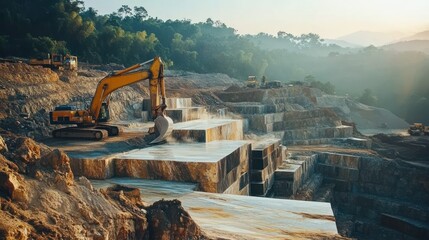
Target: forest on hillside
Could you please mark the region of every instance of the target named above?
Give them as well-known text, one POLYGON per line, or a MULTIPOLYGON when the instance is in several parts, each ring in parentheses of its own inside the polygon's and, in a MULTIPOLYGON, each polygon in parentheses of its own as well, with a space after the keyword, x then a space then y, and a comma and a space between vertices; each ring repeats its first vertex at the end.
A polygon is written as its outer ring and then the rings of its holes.
POLYGON ((285 82, 308 81, 329 93, 348 95, 368 104, 387 108, 410 122, 429 122, 429 56, 419 52, 393 52, 371 46, 359 49, 350 49, 331 44, 327 44, 316 34, 310 33, 296 36, 280 30, 276 36, 263 33, 252 35, 240 35, 232 28, 219 21, 211 20, 208 15, 205 22, 193 23, 189 20, 162 20, 150 15, 143 6, 123 6, 115 12, 105 15, 99 15, 95 9, 85 7, 83 1, 65 0, 23 0, 19 1, 0 1, 0 20, 2 24, 0 31, 0 57, 14 56, 27 58, 44 56, 48 53, 68 53, 78 56, 80 61, 92 63, 118 63, 126 66, 145 61, 160 55, 169 68, 205 73, 224 73, 239 79, 246 79, 248 75, 266 76, 268 80, 279 80, 285 82))

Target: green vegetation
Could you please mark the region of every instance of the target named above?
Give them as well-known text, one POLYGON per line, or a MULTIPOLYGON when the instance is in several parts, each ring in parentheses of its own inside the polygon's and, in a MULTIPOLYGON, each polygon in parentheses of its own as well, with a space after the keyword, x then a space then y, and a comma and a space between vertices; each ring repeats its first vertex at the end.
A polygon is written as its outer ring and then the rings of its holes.
POLYGON ((310 33, 297 36, 281 31, 275 36, 262 33, 255 35, 238 35, 235 30, 218 21, 208 18, 206 22, 192 23, 187 20, 169 20, 165 21, 150 16, 143 6, 131 7, 124 5, 116 12, 106 15, 100 15, 92 8, 84 9, 82 1, 62 0, 23 0, 19 1, 1 1, 0 6, 0 19, 2 26, 0 33, 0 56, 37 57, 49 52, 68 53, 78 56, 80 60, 92 63, 118 63, 128 65, 144 61, 159 54, 171 69, 187 70, 201 73, 220 72, 244 80, 250 75, 288 82, 304 80, 328 93, 345 94, 358 99, 365 89, 371 89, 373 98, 378 99, 378 106, 387 108, 411 122, 427 121, 429 114, 427 110, 429 105, 429 59, 427 55, 417 52, 391 52, 372 47, 357 50, 342 48, 336 45, 327 45, 318 35, 310 33))

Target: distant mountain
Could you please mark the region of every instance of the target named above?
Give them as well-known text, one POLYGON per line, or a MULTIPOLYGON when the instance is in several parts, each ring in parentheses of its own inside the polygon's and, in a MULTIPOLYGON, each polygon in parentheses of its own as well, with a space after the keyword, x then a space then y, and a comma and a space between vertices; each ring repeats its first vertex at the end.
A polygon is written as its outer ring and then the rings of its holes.
POLYGON ((418 40, 429 40, 429 30, 421 32, 420 32, 408 37, 401 39, 401 41, 405 41, 418 40))
POLYGON ((387 44, 397 41, 402 37, 404 37, 404 34, 399 32, 388 32, 386 33, 380 32, 362 31, 358 31, 338 38, 335 40, 341 40, 346 41, 353 44, 360 45, 365 47, 371 45, 377 46, 381 46, 387 44))
POLYGON ((342 40, 332 39, 324 39, 324 43, 329 44, 334 44, 344 48, 360 48, 363 46, 355 44, 342 40))
POLYGON ((397 51, 414 51, 423 52, 427 54, 429 54, 429 40, 413 40, 409 41, 403 41, 391 44, 386 45, 382 47, 383 49, 397 51))

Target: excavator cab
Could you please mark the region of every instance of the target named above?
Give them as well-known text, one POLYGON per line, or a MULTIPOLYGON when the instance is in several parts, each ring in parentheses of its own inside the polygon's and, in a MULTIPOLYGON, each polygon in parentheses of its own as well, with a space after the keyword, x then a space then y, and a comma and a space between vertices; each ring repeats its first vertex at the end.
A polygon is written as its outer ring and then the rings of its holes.
POLYGON ((101 106, 99 115, 97 120, 99 121, 97 122, 108 122, 110 118, 110 114, 108 104, 109 103, 103 102, 101 106))

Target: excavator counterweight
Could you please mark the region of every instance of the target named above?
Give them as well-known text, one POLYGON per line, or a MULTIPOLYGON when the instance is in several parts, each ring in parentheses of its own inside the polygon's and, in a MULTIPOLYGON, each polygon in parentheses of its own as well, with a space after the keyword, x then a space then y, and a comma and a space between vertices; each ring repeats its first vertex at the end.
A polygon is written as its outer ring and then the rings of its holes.
POLYGON ((50 112, 50 124, 74 124, 78 126, 58 129, 52 132, 53 137, 99 140, 105 139, 109 136, 117 136, 122 132, 122 128, 118 126, 108 124, 109 117, 109 98, 111 93, 122 87, 145 80, 149 80, 149 85, 152 115, 154 119, 155 124, 153 132, 158 136, 151 142, 152 144, 162 142, 171 134, 173 125, 172 119, 165 115, 165 110, 167 106, 165 104, 165 87, 163 71, 164 66, 160 58, 157 57, 152 60, 143 63, 137 64, 125 69, 112 73, 100 80, 88 109, 78 109, 75 107, 64 105, 56 107, 54 111, 50 112), (149 68, 145 67, 150 64, 149 68))

